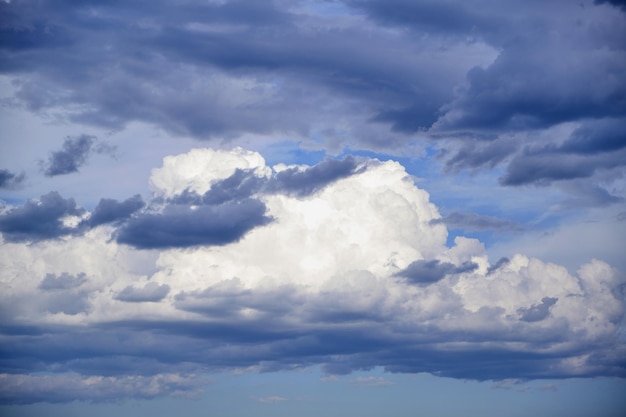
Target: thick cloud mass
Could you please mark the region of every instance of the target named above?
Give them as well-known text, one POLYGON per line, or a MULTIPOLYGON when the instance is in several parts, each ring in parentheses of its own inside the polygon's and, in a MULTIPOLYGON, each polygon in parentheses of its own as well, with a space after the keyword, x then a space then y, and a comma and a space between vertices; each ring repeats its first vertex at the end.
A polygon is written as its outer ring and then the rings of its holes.
POLYGON ((400 164, 369 159, 327 161, 313 167, 267 166, 259 154, 238 148, 226 152, 201 149, 166 158, 162 167, 152 172, 153 197, 144 208, 137 197, 120 203, 103 200, 91 215, 94 224, 64 238, 28 244, 25 236, 58 236, 63 230, 58 217, 78 210, 73 202, 52 193, 22 207, 8 210, 2 217, 1 283, 2 353, 0 357, 0 400, 5 403, 27 403, 39 401, 106 400, 123 397, 145 398, 199 392, 207 382, 206 374, 223 371, 272 371, 319 365, 331 375, 379 366, 390 372, 426 372, 443 376, 481 380, 610 376, 626 377, 624 362, 626 347, 618 336, 624 313, 623 276, 604 262, 591 259, 574 274, 565 268, 519 254, 490 263, 479 240, 457 237, 452 247, 446 246, 447 229, 427 193, 416 186, 400 164), (48 228, 31 226, 34 218, 52 219, 48 228))

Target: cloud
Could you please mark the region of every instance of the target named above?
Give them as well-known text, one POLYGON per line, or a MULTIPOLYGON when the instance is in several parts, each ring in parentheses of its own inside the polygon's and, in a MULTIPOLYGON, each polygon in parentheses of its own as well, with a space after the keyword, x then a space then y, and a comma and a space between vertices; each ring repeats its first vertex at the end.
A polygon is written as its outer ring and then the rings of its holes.
POLYGON ((287 401, 287 398, 282 397, 278 396, 270 396, 268 397, 255 398, 257 402, 269 404, 272 403, 278 403, 287 401))
POLYGON ((128 244, 138 248, 146 249, 176 247, 188 247, 206 245, 225 245, 239 240, 248 232, 256 227, 268 224, 272 219, 265 215, 266 207, 262 202, 252 199, 248 199, 237 202, 229 202, 215 206, 190 207, 178 205, 167 206, 162 213, 157 214, 143 213, 129 220, 116 234, 117 242, 128 244))
POLYGON ((521 315, 520 320, 531 322, 544 320, 550 313, 550 309, 558 300, 558 298, 548 297, 544 297, 540 304, 536 304, 528 308, 522 308, 518 309, 518 313, 521 315))
POLYGON ((73 138, 67 138, 64 142, 61 150, 52 152, 47 161, 40 162, 44 170, 45 175, 50 177, 77 172, 80 167, 86 163, 88 158, 92 152, 101 153, 104 151, 110 151, 111 149, 107 147, 94 147, 96 140, 95 136, 84 135, 73 138))
POLYGON ((166 297, 170 290, 169 286, 165 284, 161 285, 151 282, 140 288, 132 286, 128 286, 121 291, 115 298, 115 299, 126 302, 157 302, 166 297))
POLYGON ((128 219, 131 215, 145 206, 145 204, 140 195, 136 195, 122 202, 111 199, 101 199, 100 201, 91 214, 88 219, 84 220, 83 224, 91 227, 95 227, 100 225, 128 219))
POLYGON ((576 129, 563 143, 558 145, 550 144, 538 147, 527 147, 511 161, 504 176, 500 180, 502 184, 515 186, 529 184, 545 185, 555 181, 560 181, 591 177, 598 171, 622 167, 626 164, 623 160, 626 156, 623 131, 626 126, 626 119, 608 119, 606 120, 586 122, 576 129))
MULTIPOLYGON (((81 5, 44 1, 26 6, 20 2, 2 3, 3 14, 12 17, 4 22, 1 50, 6 74, 16 81, 11 103, 67 121, 119 130, 134 122, 148 123, 177 136, 188 136, 207 141, 293 141, 307 146, 374 150, 396 155, 430 144, 445 150, 444 166, 448 174, 505 167, 502 185, 545 184, 583 178, 597 186, 604 171, 623 168, 623 149, 607 149, 604 155, 567 154, 559 159, 525 154, 528 145, 560 146, 564 140, 551 131, 573 123, 600 132, 599 122, 624 119, 624 78, 626 15, 615 11, 620 2, 608 1, 565 4, 557 0, 538 3, 484 1, 476 8, 459 1, 356 0, 343 2, 335 14, 324 13, 321 4, 270 0, 261 11, 254 1, 208 2, 190 1, 173 8, 161 0, 143 4, 105 4, 81 5), (107 53, 100 53, 89 45, 108 45, 107 53), (145 26, 138 15, 153 23, 145 26)), ((98 148, 88 135, 71 138, 43 164, 47 176, 76 172, 98 148)))
POLYGON ((409 282, 417 284, 429 284, 434 283, 442 279, 447 275, 462 274, 460 273, 471 272, 478 268, 477 264, 470 262, 466 262, 459 266, 455 266, 454 264, 447 262, 441 262, 438 260, 418 260, 413 262, 405 269, 397 273, 397 275, 406 278, 409 282))
POLYGON ((475 213, 464 213, 454 211, 442 218, 433 220, 434 225, 435 224, 443 223, 450 228, 456 229, 455 228, 467 230, 484 230, 507 231, 512 231, 521 230, 521 226, 515 222, 501 219, 496 217, 480 215, 475 213))
POLYGON ((18 175, 11 172, 5 169, 0 169, 0 189, 14 189, 19 187, 23 182, 26 174, 22 173, 18 175))
POLYGON ((64 199, 56 192, 50 192, 40 197, 39 201, 29 200, 21 207, 11 209, 0 216, 0 231, 6 241, 15 242, 22 242, 32 240, 54 239, 73 233, 75 228, 64 225, 63 218, 70 216, 81 216, 85 211, 78 207, 73 199, 64 199))
POLYGON ((106 377, 100 376, 87 376, 74 373, 62 373, 49 375, 28 375, 0 374, 0 403, 21 404, 33 402, 61 403, 73 401, 115 401, 121 398, 138 399, 159 398, 165 396, 183 396, 192 397, 208 384, 207 379, 195 375, 161 374, 150 376, 123 375, 106 377), (29 401, 23 401, 21 390, 26 387, 30 393, 29 401))
POLYGON ((38 288, 45 290, 64 290, 78 287, 87 281, 85 273, 80 273, 74 276, 65 272, 59 275, 53 274, 48 273, 41 282, 38 288))
MULTIPOLYGON (((291 173, 309 173, 295 181, 306 193, 292 187, 277 191, 268 187, 285 166, 267 167, 259 154, 237 148, 230 151, 197 150, 168 158, 152 174, 154 197, 129 217, 59 239, 37 242, 5 239, 0 256, 3 290, 0 296, 3 342, 0 364, 8 388, 2 390, 4 404, 69 400, 69 389, 80 393, 75 398, 95 401, 182 394, 203 389, 195 375, 238 370, 269 372, 318 366, 330 376, 379 367, 388 372, 419 373, 474 380, 538 379, 607 376, 624 377, 623 360, 626 348, 617 336, 624 318, 623 275, 603 261, 590 260, 576 271, 516 253, 492 264, 479 241, 458 236, 449 247, 446 225, 425 191, 417 188, 400 163, 362 159, 356 164, 339 161, 318 170, 303 165, 291 173), (250 194, 243 185, 253 174, 263 185, 250 194), (209 203, 202 200, 216 186, 225 196, 209 203), (117 242, 126 233, 136 239, 132 245, 117 242), (170 384, 154 382, 174 375, 181 377, 170 384), (175 201, 186 193, 200 201, 175 201), (272 222, 257 224, 258 216, 272 218, 272 222), (152 247, 151 257, 135 248, 152 247), (314 174, 322 171, 320 183, 314 174)), ((389 379, 364 378, 361 385, 384 385, 389 379)), ((34 201, 14 210, 29 212, 34 201)))
POLYGON ((350 382, 350 384, 360 386, 372 387, 376 387, 387 386, 395 384, 394 382, 388 380, 383 377, 366 376, 368 377, 358 377, 350 382))

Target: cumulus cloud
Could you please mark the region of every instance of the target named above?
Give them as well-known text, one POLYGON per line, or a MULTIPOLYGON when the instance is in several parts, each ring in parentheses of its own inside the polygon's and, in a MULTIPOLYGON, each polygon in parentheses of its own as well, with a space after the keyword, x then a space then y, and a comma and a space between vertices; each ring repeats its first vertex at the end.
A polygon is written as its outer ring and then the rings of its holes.
MULTIPOLYGON (((491 263, 480 241, 459 236, 447 247, 447 230, 437 209, 398 162, 371 160, 323 162, 322 168, 300 166, 289 173, 307 173, 283 191, 254 185, 252 195, 241 188, 250 175, 269 185, 286 166, 267 167, 261 155, 238 148, 228 151, 200 150, 166 158, 162 167, 153 171, 151 182, 155 192, 153 200, 120 223, 110 222, 62 240, 45 240, 34 246, 6 238, 0 256, 3 267, 0 312, 5 321, 0 369, 4 374, 3 403, 81 399, 104 400, 113 397, 146 398, 201 389, 194 375, 231 370, 276 371, 318 366, 331 376, 380 366, 388 372, 429 373, 448 377, 487 380, 613 376, 624 377, 623 359, 626 347, 617 336, 624 316, 623 275, 603 261, 591 260, 574 273, 561 266, 519 254, 491 263), (141 258, 134 246, 117 242, 129 229, 142 238, 136 246, 154 248, 154 257, 141 258), (201 201, 215 186, 225 197, 209 203, 201 201), (247 214, 238 204, 252 201, 257 208, 247 214), (273 220, 260 225, 254 222, 259 214, 273 220), (194 194, 200 201, 175 202, 194 194), (241 227, 249 215, 254 227, 241 227)), ((385 385, 389 379, 356 379, 361 386, 385 385)))
POLYGON ((110 153, 115 150, 109 145, 101 143, 96 146, 96 137, 87 135, 80 135, 80 136, 66 138, 62 146, 61 150, 52 152, 47 161, 39 161, 44 170, 44 174, 50 177, 77 172, 79 168, 85 164, 89 156, 93 153, 110 153))

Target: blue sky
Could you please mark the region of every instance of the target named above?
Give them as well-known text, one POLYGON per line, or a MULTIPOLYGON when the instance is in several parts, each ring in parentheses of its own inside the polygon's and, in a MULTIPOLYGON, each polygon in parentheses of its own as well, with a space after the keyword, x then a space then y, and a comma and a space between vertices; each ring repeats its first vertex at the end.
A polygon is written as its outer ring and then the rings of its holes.
POLYGON ((619 416, 625 409, 626 344, 624 314, 626 207, 624 203, 626 154, 626 7, 622 1, 536 1, 306 0, 124 1, 50 1, 0 0, 0 117, 0 415, 165 415, 356 416, 401 415, 448 416, 619 416))

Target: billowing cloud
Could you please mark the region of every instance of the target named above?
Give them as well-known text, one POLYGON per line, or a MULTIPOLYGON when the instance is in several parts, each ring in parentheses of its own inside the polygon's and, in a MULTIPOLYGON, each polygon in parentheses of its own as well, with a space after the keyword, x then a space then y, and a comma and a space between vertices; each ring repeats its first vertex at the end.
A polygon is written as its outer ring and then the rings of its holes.
MULTIPOLYGON (((623 275, 603 261, 591 260, 574 273, 561 266, 519 254, 491 263, 480 241, 459 236, 447 247, 447 230, 436 207, 397 162, 372 160, 322 162, 322 168, 299 166, 288 174, 307 172, 283 192, 261 187, 251 194, 240 189, 251 171, 263 183, 269 183, 288 166, 267 167, 261 155, 238 148, 228 151, 197 150, 164 159, 164 165, 152 172, 153 199, 124 221, 104 223, 80 233, 31 245, 8 232, 12 219, 31 218, 37 204, 33 201, 4 215, 0 304, 3 344, 0 366, 3 403, 139 398, 197 392, 205 384, 200 376, 222 371, 274 371, 319 366, 328 374, 343 374, 379 366, 389 372, 426 373, 449 377, 486 380, 612 376, 626 377, 623 362, 626 346, 617 336, 624 317, 623 275), (218 202, 174 202, 182 195, 206 196, 214 188, 233 191, 218 202), (118 240, 135 237, 134 246, 153 248, 151 257, 118 240), (273 219, 262 224, 255 223, 258 215, 273 219)), ((357 379, 359 385, 385 385, 389 379, 357 379)))

